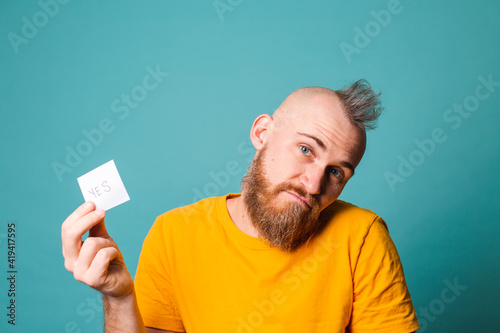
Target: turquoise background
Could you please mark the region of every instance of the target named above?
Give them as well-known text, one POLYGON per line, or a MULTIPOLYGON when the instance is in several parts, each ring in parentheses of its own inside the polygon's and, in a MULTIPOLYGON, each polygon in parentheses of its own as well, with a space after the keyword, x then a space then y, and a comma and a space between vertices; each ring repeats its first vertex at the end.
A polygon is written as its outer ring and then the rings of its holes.
POLYGON ((317 85, 337 89, 357 79, 365 78, 382 93, 385 109, 377 130, 370 132, 366 156, 340 198, 375 211, 386 220, 401 257, 412 298, 423 328, 420 332, 494 332, 499 328, 500 264, 499 159, 500 86, 493 90, 459 126, 443 118, 453 105, 471 101, 480 77, 500 82, 500 1, 401 1, 389 23, 382 27, 369 12, 386 10, 391 1, 255 1, 221 0, 230 8, 219 16, 212 0, 180 1, 74 1, 50 7, 53 17, 37 13, 43 10, 37 1, 6 1, 0 3, 0 113, 0 204, 0 300, 2 332, 95 332, 102 329, 102 313, 97 292, 77 281, 64 269, 59 229, 65 217, 84 201, 75 178, 114 158, 132 200, 108 212, 107 227, 124 254, 128 268, 134 274, 143 239, 158 214, 206 196, 239 191, 239 181, 253 155, 248 139, 251 123, 260 113, 271 113, 291 91, 304 86, 317 85), (67 145, 75 149, 85 137, 81 131, 95 129, 103 118, 111 119, 114 127, 60 182, 52 166, 53 162, 65 163, 67 145), (7 223, 16 222, 17 315, 15 328, 7 324, 7 223), (170 74, 125 116, 112 110, 111 103, 141 84, 149 66, 170 74), (411 158, 421 164, 391 187, 386 179, 387 171, 397 175, 401 159, 411 158), (8 38, 11 32, 23 38, 23 17, 41 24, 35 35, 15 47, 8 38), (427 155, 420 152, 415 140, 429 139, 436 128, 441 128, 446 138, 427 155), (356 29, 370 29, 371 39, 347 58, 341 50, 341 42, 355 47, 356 29), (443 303, 440 293, 453 281, 466 287, 452 302, 443 303), (230 176, 229 184, 216 183, 212 176, 225 170, 228 164, 237 163, 239 174, 230 176))

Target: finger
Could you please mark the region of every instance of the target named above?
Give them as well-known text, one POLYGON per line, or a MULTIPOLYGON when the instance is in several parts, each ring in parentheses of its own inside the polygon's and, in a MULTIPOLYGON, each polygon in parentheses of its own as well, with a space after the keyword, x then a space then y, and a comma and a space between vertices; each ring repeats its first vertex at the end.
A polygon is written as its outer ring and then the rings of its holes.
POLYGON ((65 237, 64 237, 67 232, 67 230, 71 229, 81 218, 87 215, 91 212, 95 210, 95 206, 93 202, 89 201, 87 202, 86 202, 76 209, 73 213, 69 215, 63 223, 61 227, 61 234, 63 237, 63 242, 65 237))
POLYGON ((73 272, 76 278, 78 276, 82 276, 87 271, 95 257, 98 252, 102 249, 108 247, 116 247, 116 245, 112 239, 108 239, 93 237, 89 237, 84 241, 82 246, 77 260, 75 260, 73 272))
POLYGON ((110 238, 110 237, 106 229, 104 219, 97 224, 92 227, 89 231, 89 237, 95 237, 110 238))
POLYGON ((104 285, 108 277, 108 270, 110 263, 120 255, 119 250, 115 247, 108 247, 100 249, 96 254, 95 257, 86 273, 87 277, 87 284, 92 287, 99 290, 104 289, 104 285))
POLYGON ((63 223, 63 227, 70 225, 74 223, 79 219, 82 217, 95 209, 95 204, 91 201, 87 201, 77 208, 73 213, 69 215, 63 223))
POLYGON ((65 259, 65 265, 67 269, 71 271, 73 262, 78 258, 79 254, 82 244, 82 236, 88 231, 95 225, 104 220, 105 213, 102 209, 98 209, 82 217, 74 224, 69 227, 62 229, 61 238, 62 236, 62 245, 63 255, 65 259))

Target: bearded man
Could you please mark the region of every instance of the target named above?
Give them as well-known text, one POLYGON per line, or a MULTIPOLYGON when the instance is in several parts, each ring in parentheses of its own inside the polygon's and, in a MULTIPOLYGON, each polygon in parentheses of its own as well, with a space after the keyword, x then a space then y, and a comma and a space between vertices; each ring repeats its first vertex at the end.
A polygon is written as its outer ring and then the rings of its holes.
POLYGON ((372 129, 381 111, 378 96, 363 79, 344 89, 337 91, 319 87, 308 87, 292 92, 272 116, 260 115, 253 124, 250 135, 257 152, 248 172, 242 180, 242 193, 204 199, 191 205, 172 210, 158 217, 144 242, 134 283, 124 264, 122 254, 104 228, 104 210, 95 210, 92 203, 83 204, 62 224, 63 251, 66 267, 79 280, 102 292, 104 301, 106 332, 189 332, 212 333, 293 332, 413 332, 419 327, 405 280, 401 263, 384 221, 372 211, 360 208, 337 199, 362 158, 366 144, 366 129, 372 129), (83 243, 81 238, 88 230, 90 235, 83 243))

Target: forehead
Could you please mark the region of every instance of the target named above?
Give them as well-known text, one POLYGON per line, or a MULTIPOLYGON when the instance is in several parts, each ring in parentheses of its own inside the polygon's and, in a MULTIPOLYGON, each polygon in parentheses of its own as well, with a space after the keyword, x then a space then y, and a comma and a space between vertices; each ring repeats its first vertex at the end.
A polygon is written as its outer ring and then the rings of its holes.
POLYGON ((341 101, 334 95, 327 95, 322 94, 311 97, 306 103, 300 105, 293 105, 285 110, 282 115, 285 126, 281 126, 281 134, 292 140, 309 139, 327 152, 337 155, 341 155, 345 159, 349 159, 355 166, 359 161, 364 151, 365 141, 364 131, 353 125, 345 113, 341 101))

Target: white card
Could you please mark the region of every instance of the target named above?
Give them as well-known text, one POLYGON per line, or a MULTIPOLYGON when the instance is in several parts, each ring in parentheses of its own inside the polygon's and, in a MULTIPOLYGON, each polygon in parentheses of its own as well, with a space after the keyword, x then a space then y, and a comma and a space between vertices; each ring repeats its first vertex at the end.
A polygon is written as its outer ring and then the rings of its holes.
POLYGON ((108 162, 85 174, 78 178, 77 179, 85 201, 91 201, 95 203, 96 208, 100 208, 106 211, 125 202, 130 200, 129 196, 126 190, 113 160, 108 162))

